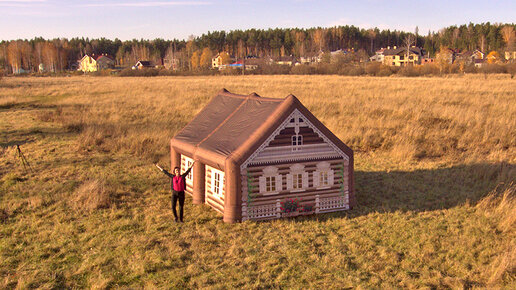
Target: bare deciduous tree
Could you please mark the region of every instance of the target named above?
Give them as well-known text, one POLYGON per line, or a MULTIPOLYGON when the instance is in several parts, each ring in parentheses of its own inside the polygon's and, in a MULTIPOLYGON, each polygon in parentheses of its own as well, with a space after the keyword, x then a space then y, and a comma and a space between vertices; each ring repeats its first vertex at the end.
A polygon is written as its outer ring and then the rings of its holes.
POLYGON ((484 34, 481 34, 479 40, 479 44, 481 52, 485 52, 485 50, 486 38, 484 34))
POLYGON ((507 25, 501 29, 501 33, 504 40, 507 46, 507 50, 512 52, 515 36, 515 32, 513 26, 507 25))
POLYGON ((377 34, 376 33, 374 29, 369 29, 368 32, 368 36, 370 39, 370 51, 371 53, 375 52, 373 50, 373 42, 376 37, 377 34))
POLYGON ((43 48, 42 52, 44 67, 49 71, 54 72, 56 71, 57 53, 54 43, 50 42, 45 42, 43 48))
POLYGON ((21 66, 22 61, 21 58, 21 51, 20 42, 22 41, 11 41, 8 46, 7 49, 7 57, 13 73, 19 73, 21 66))
POLYGON ((315 30, 314 31, 312 34, 312 38, 314 47, 318 48, 319 51, 322 51, 325 41, 325 30, 320 28, 319 28, 315 30))
POLYGON ((298 51, 298 55, 300 56, 304 56, 305 54, 305 47, 304 43, 305 39, 305 33, 301 31, 295 33, 296 46, 298 51))
POLYGON ((408 34, 404 40, 404 46, 406 50, 405 60, 406 60, 408 66, 408 61, 410 53, 410 48, 415 44, 415 40, 413 35, 412 34, 408 34))

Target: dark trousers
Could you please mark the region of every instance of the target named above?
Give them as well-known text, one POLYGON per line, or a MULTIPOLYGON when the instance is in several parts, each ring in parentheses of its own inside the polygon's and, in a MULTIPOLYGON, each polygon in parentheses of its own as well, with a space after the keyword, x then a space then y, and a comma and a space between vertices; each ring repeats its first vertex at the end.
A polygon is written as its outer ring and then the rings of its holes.
POLYGON ((172 198, 172 210, 176 221, 178 221, 178 216, 176 210, 176 206, 178 199, 179 201, 179 220, 182 221, 183 221, 183 210, 185 198, 185 192, 183 191, 174 191, 173 189, 172 198))

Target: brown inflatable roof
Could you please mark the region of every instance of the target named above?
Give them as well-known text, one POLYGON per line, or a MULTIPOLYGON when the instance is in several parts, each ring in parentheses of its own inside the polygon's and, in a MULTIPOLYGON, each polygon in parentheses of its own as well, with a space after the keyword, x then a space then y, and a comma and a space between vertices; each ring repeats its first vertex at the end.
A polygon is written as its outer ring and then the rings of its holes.
POLYGON ((204 109, 171 140, 171 145, 179 152, 197 156, 223 167, 226 159, 231 157, 237 164, 242 162, 256 150, 261 144, 294 109, 298 109, 318 127, 331 140, 347 154, 352 158, 352 151, 334 135, 301 104, 295 97, 291 95, 284 99, 266 98, 261 97, 256 94, 244 95, 233 94, 224 89, 206 105, 204 109))

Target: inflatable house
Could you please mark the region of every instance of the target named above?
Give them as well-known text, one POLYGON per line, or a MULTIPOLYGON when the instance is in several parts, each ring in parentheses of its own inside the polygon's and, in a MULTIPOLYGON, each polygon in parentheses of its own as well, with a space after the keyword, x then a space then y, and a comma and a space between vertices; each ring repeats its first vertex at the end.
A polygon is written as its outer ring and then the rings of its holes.
POLYGON ((262 220, 347 210, 354 206, 355 202, 353 183, 353 151, 340 140, 328 129, 294 96, 290 95, 283 99, 261 97, 256 94, 246 95, 232 94, 223 88, 171 141, 171 166, 180 166, 182 173, 195 161, 194 167, 186 179, 186 192, 192 195, 194 205, 206 203, 223 215, 224 222, 231 223, 248 220, 262 220))

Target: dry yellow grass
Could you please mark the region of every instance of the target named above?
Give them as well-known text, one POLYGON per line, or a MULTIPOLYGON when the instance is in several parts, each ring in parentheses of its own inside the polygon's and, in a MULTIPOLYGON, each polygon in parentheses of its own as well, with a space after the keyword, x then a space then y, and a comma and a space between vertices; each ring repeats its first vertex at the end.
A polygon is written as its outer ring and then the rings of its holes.
POLYGON ((491 264, 491 268, 489 272, 490 276, 488 282, 492 285, 497 283, 502 280, 507 276, 514 275, 516 272, 516 190, 516 184, 511 183, 501 191, 495 190, 479 202, 476 207, 480 211, 487 216, 497 221, 496 228, 506 235, 507 235, 506 239, 508 243, 505 247, 506 247, 505 251, 501 252, 491 264))
POLYGON ((92 180, 87 180, 80 186, 77 189, 73 194, 71 202, 72 206, 77 210, 81 210, 90 211, 102 208, 108 208, 112 202, 109 190, 104 182, 97 179, 92 180))
POLYGON ((0 81, 0 272, 2 288, 132 287, 289 288, 355 287, 378 288, 510 287, 515 285, 514 264, 514 186, 508 184, 516 179, 516 82, 507 75, 468 76, 437 78, 395 78, 320 76, 244 76, 125 78, 102 77, 38 78, 5 78, 0 81), (168 164, 168 141, 222 88, 242 94, 255 92, 265 97, 282 97, 293 93, 325 124, 356 152, 356 179, 358 206, 350 212, 263 223, 222 224, 221 217, 207 206, 193 206, 187 198, 185 225, 172 224, 167 181, 151 164, 156 161, 168 164), (15 155, 14 144, 19 144, 36 172, 26 173, 15 155), (508 188, 505 199, 490 197, 474 205, 495 188, 508 188))
MULTIPOLYGON (((368 152, 380 150, 402 159, 439 158, 443 156, 464 159, 476 158, 499 161, 510 155, 510 162, 514 161, 516 143, 514 98, 515 82, 507 76, 495 76, 488 80, 475 75, 461 77, 439 78, 361 78, 326 76, 272 76, 172 78, 76 78, 51 80, 43 79, 32 79, 30 88, 14 89, 16 95, 24 97, 28 95, 52 98, 55 108, 54 117, 60 121, 71 131, 82 131, 80 147, 87 150, 90 145, 96 148, 118 151, 123 149, 139 155, 152 154, 167 144, 170 136, 180 128, 223 86, 233 92, 246 94, 254 91, 265 97, 283 97, 291 93, 297 96, 304 104, 342 139, 356 150, 368 152)), ((5 102, 11 102, 16 97, 6 92, 5 102)), ((52 117, 42 116, 43 121, 52 117)))

